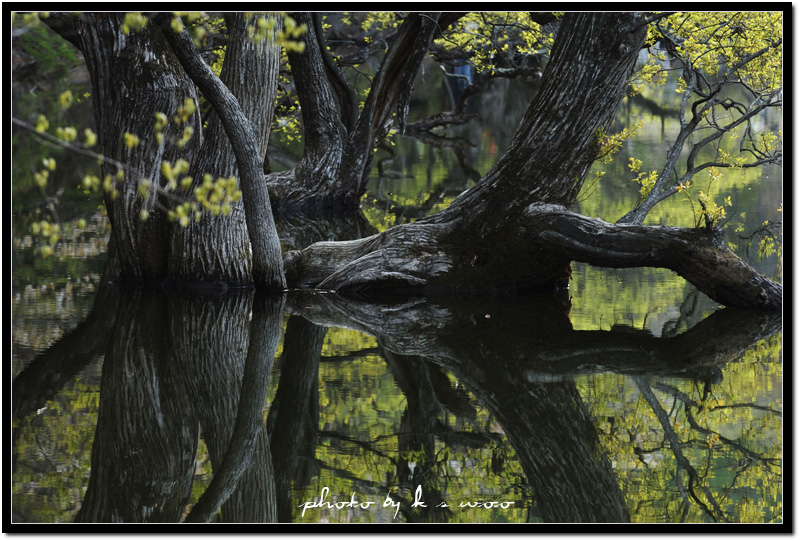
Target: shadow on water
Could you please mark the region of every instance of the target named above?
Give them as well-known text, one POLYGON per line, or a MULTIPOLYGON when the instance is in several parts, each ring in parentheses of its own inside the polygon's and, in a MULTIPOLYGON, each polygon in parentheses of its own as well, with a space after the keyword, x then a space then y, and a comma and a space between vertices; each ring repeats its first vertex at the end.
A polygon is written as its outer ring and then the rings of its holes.
MULTIPOLYGON (((236 292, 212 296, 186 296, 110 287, 85 322, 35 359, 14 379, 15 470, 18 466, 18 427, 30 417, 92 358, 104 354, 97 425, 91 455, 91 474, 75 520, 89 522, 177 522, 182 521, 291 522, 298 518, 297 488, 307 486, 322 466, 316 452, 322 438, 344 438, 320 425, 319 365, 328 328, 350 328, 372 336, 405 401, 393 453, 382 451, 397 470, 391 479, 372 481, 399 503, 398 520, 409 522, 449 522, 455 510, 442 505, 447 496, 436 482, 434 463, 419 457, 435 457, 437 439, 447 445, 486 446, 497 434, 457 431, 441 424, 441 412, 473 420, 478 407, 485 408, 497 421, 518 458, 539 519, 546 522, 629 522, 632 516, 611 461, 599 444, 597 425, 576 385, 576 374, 616 373, 631 376, 661 422, 663 416, 652 399, 657 377, 686 378, 708 385, 719 384, 723 368, 758 342, 782 331, 779 315, 722 309, 678 336, 658 338, 645 331, 619 326, 607 331, 576 331, 569 321, 569 302, 552 296, 516 298, 425 298, 365 302, 330 293, 290 292, 288 297, 236 292), (202 495, 191 505, 199 437, 203 436, 215 475, 202 495), (265 421, 264 409, 284 316, 288 316, 280 356, 280 379, 265 421), (416 498, 429 504, 415 507, 408 493, 419 487, 416 498), (464 385, 454 388, 448 374, 464 385), (97 333, 90 341, 87 326, 97 333)), ((695 482, 690 488, 699 492, 697 474, 664 424, 676 461, 695 482)), ((713 508, 709 512, 715 521, 725 516, 713 508)), ((353 441, 370 452, 370 441, 353 441)), ((338 471, 336 476, 356 478, 354 473, 338 471)))

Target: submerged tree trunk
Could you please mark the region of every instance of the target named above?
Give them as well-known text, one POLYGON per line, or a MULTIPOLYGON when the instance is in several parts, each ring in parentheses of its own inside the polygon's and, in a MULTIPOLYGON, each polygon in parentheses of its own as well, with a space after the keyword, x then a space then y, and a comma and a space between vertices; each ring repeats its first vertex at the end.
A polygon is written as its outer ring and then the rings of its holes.
MULTIPOLYGON (((212 105, 222 124, 236 159, 248 236, 252 253, 252 279, 255 284, 269 290, 284 290, 286 285, 282 266, 280 245, 274 223, 269 196, 263 181, 264 150, 269 130, 270 113, 255 115, 257 121, 253 122, 230 89, 217 78, 198 53, 191 37, 185 29, 178 33, 172 29, 172 16, 161 14, 154 19, 161 28, 171 47, 184 69, 212 105), (256 128, 261 128, 261 134, 257 133, 256 128)), ((259 55, 268 56, 267 49, 275 50, 268 38, 259 46, 248 45, 243 35, 247 30, 246 18, 239 15, 228 18, 240 50, 233 49, 235 54, 241 52, 243 60, 259 63, 259 55)), ((248 63, 237 64, 230 73, 240 90, 244 88, 248 63)), ((249 109, 254 114, 259 107, 273 108, 272 100, 265 102, 256 99, 249 109)), ((264 73, 274 81, 275 67, 274 57, 264 73)), ((257 98, 264 97, 258 92, 253 92, 257 98)), ((219 237, 213 237, 214 242, 220 242, 219 237)), ((211 150, 221 152, 219 147, 211 150)))
POLYGON ((226 18, 230 37, 222 83, 199 56, 187 32, 176 32, 170 27, 171 16, 163 13, 139 30, 123 31, 124 13, 89 13, 80 15, 50 14, 48 25, 83 52, 92 82, 92 94, 101 154, 111 159, 104 162, 102 173, 113 181, 113 189, 105 192, 105 201, 120 260, 120 276, 124 281, 161 283, 167 278, 190 285, 207 284, 224 287, 256 284, 281 291, 285 286, 280 249, 262 169, 270 128, 276 91, 279 49, 270 38, 257 44, 247 38, 247 16, 233 13, 226 18), (139 192, 139 184, 144 178, 162 189, 168 184, 162 173, 162 162, 175 163, 180 157, 193 165, 190 173, 196 177, 192 190, 201 182, 204 172, 216 177, 238 176, 243 198, 232 205, 231 216, 215 218, 206 212, 202 222, 184 231, 168 222, 166 210, 174 206, 162 190, 150 189, 144 199, 139 192), (204 143, 198 109, 186 119, 172 120, 187 100, 197 104, 196 83, 218 114, 211 120, 204 143), (155 137, 154 128, 159 113, 170 119, 161 131, 162 141, 155 137), (185 144, 179 143, 188 128, 196 135, 185 144), (142 210, 150 214, 146 220, 141 217, 142 210), (121 171, 113 163, 126 165, 121 171))
POLYGON ((675 270, 713 299, 726 305, 775 309, 782 306, 782 287, 760 276, 725 247, 708 230, 612 225, 566 211, 575 199, 591 164, 597 158, 602 136, 624 96, 646 29, 641 13, 573 13, 565 16, 538 92, 506 152, 486 176, 441 213, 415 223, 402 225, 365 239, 338 243, 319 243, 285 256, 287 279, 292 286, 352 291, 422 289, 523 290, 564 285, 569 279, 569 261, 578 260, 609 267, 658 266, 675 270))

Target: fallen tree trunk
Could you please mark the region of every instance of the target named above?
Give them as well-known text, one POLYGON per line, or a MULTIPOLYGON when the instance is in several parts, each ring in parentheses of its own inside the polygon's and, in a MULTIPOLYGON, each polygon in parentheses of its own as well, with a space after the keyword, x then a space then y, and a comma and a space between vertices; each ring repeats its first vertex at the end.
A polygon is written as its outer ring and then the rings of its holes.
POLYGON ((316 243, 301 251, 289 252, 284 260, 290 286, 365 293, 377 290, 403 291, 409 288, 437 291, 448 289, 523 291, 551 286, 561 281, 560 264, 573 260, 600 266, 620 268, 645 266, 667 268, 682 276, 715 301, 727 306, 779 310, 782 306, 782 286, 763 277, 723 245, 716 231, 705 229, 614 224, 573 213, 558 205, 531 205, 516 223, 494 228, 484 238, 468 224, 466 219, 441 224, 423 221, 396 227, 368 238, 350 241, 316 243))

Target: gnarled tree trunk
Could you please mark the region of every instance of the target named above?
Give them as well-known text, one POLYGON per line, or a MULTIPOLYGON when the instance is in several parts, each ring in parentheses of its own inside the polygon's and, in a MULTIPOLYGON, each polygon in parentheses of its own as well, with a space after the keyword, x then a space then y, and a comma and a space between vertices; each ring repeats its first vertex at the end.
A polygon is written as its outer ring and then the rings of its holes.
POLYGON ((53 14, 46 20, 51 28, 80 49, 86 59, 93 86, 92 94, 101 153, 110 159, 103 164, 103 174, 115 179, 114 189, 104 195, 118 253, 121 279, 133 282, 162 282, 169 277, 184 284, 210 283, 224 287, 257 284, 270 289, 285 288, 279 244, 262 170, 271 121, 276 88, 279 48, 269 39, 257 45, 247 38, 247 16, 234 13, 227 18, 230 39, 222 83, 201 60, 187 32, 176 32, 170 27, 171 15, 163 13, 139 30, 123 31, 123 13, 87 13, 79 15, 53 14), (168 183, 161 175, 162 161, 173 163, 180 158, 192 164, 191 172, 199 182, 205 172, 215 177, 238 176, 244 197, 232 206, 232 215, 224 218, 204 216, 202 224, 191 225, 187 232, 168 222, 165 210, 174 206, 162 191, 151 189, 144 199, 137 189, 144 178, 163 188, 168 183), (185 122, 168 122, 162 131, 163 141, 154 136, 156 113, 163 113, 171 120, 186 100, 197 101, 196 83, 218 115, 211 120, 204 143, 199 112, 194 112, 185 122), (196 134, 186 145, 178 145, 187 127, 196 134), (128 133, 138 137, 138 144, 131 144, 128 133), (141 219, 141 210, 149 213, 148 220, 141 219), (115 164, 125 164, 121 172, 115 164))
POLYGON ((405 224, 365 239, 339 243, 318 243, 301 251, 286 253, 285 264, 289 285, 349 291, 421 289, 524 290, 563 284, 569 278, 569 261, 578 260, 609 267, 658 266, 673 269, 714 299, 726 305, 775 309, 782 307, 782 288, 761 276, 726 248, 707 230, 615 225, 577 215, 566 210, 575 200, 590 166, 598 155, 600 139, 625 95, 635 61, 646 34, 642 13, 573 13, 565 16, 537 94, 507 150, 488 174, 443 212, 412 224, 405 224))
POLYGON ((364 106, 358 114, 354 109, 352 89, 330 60, 316 14, 297 13, 292 16, 310 29, 303 38, 307 46, 303 53, 288 53, 301 107, 304 129, 304 153, 298 165, 290 171, 268 175, 267 179, 271 197, 277 208, 285 210, 355 209, 365 191, 375 146, 385 137, 391 127, 393 114, 397 113, 402 127, 414 80, 438 29, 457 20, 460 14, 418 13, 408 14, 375 76, 364 106))
MULTIPOLYGON (((138 191, 139 180, 146 178, 162 186, 160 171, 162 161, 174 161, 181 157, 190 161, 199 139, 195 139, 181 150, 175 144, 187 126, 200 133, 200 115, 194 113, 184 125, 170 123, 163 129, 164 143, 160 145, 153 136, 155 114, 160 112, 172 117, 186 99, 197 100, 194 83, 187 77, 160 31, 153 25, 125 34, 122 29, 124 13, 85 13, 78 16, 53 13, 45 20, 56 32, 80 49, 86 61, 92 84, 92 100, 98 134, 99 150, 103 155, 127 166, 123 179, 115 181, 116 194, 106 191, 105 201, 120 262, 120 275, 124 280, 134 282, 161 281, 166 275, 168 243, 166 214, 157 205, 166 202, 152 189, 147 198, 143 200, 138 191), (137 136, 140 143, 132 146, 126 143, 126 132, 137 136), (143 209, 151 215, 146 221, 139 218, 143 209)), ((107 162, 102 167, 103 176, 115 178, 119 168, 107 162)))

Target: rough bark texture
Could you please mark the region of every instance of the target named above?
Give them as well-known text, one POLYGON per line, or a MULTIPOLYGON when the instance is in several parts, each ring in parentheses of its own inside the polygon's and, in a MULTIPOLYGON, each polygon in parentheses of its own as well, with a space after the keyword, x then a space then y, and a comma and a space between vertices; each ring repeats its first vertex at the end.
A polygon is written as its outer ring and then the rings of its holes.
MULTIPOLYGON (((253 266, 253 280, 257 286, 273 290, 285 290, 285 281, 282 268, 280 244, 275 229, 268 192, 263 181, 263 154, 259 152, 261 144, 252 122, 248 119, 236 98, 203 61, 196 49, 187 31, 176 32, 170 27, 171 15, 159 15, 155 18, 183 67, 211 104, 219 118, 231 143, 239 173, 248 234, 252 248, 253 266)), ((245 73, 239 73, 239 78, 245 78, 245 73)))
MULTIPOLYGON (((305 146, 303 155, 296 168, 288 172, 270 174, 267 179, 271 196, 280 210, 355 209, 365 191, 375 146, 384 138, 391 126, 393 114, 397 113, 402 125, 414 80, 436 32, 440 29, 439 14, 411 13, 407 16, 375 76, 364 106, 355 123, 351 109, 353 105, 347 96, 346 82, 336 68, 326 61, 324 37, 315 29, 314 18, 306 12, 292 15, 310 28, 303 38, 306 43, 305 52, 289 54, 303 117, 305 146)), ((443 24, 451 24, 458 16, 445 17, 443 24)))
POLYGON ((299 23, 307 25, 308 31, 302 38, 306 49, 301 53, 291 51, 288 55, 300 103, 304 130, 304 150, 300 162, 291 172, 268 176, 270 195, 282 208, 341 206, 348 196, 346 186, 337 180, 349 133, 342 121, 339 97, 328 76, 329 70, 326 66, 321 49, 325 47, 324 37, 317 34, 311 13, 296 13, 292 15, 299 23))
POLYGON ((543 242, 568 258, 601 266, 610 266, 619 268, 646 266, 667 268, 676 272, 708 296, 722 305, 777 310, 782 308, 782 287, 759 274, 725 246, 722 241, 720 232, 703 228, 690 229, 665 226, 644 226, 607 223, 598 219, 591 219, 556 206, 532 205, 527 214, 536 221, 533 227, 543 242))
MULTIPOLYGON (((101 153, 128 166, 123 180, 116 182, 117 195, 104 195, 119 255, 121 279, 134 282, 161 282, 169 276, 176 282, 192 285, 237 286, 256 284, 273 289, 285 288, 280 250, 262 170, 275 98, 279 49, 268 40, 256 45, 246 38, 246 16, 232 13, 228 18, 230 41, 223 76, 228 86, 221 83, 199 57, 187 33, 176 34, 169 26, 170 15, 156 16, 165 26, 163 33, 155 23, 125 35, 121 27, 124 14, 85 14, 79 16, 52 14, 47 23, 63 37, 81 49, 92 79, 93 99, 101 153), (173 205, 152 189, 144 201, 138 193, 139 180, 147 179, 164 186, 160 171, 162 161, 175 162, 179 157, 193 163, 192 174, 199 180, 206 171, 215 177, 238 175, 244 196, 226 219, 205 216, 203 225, 190 225, 189 231, 178 231, 170 243, 170 225, 158 203, 167 208, 173 205), (156 112, 172 117, 187 98, 197 102, 195 83, 184 70, 188 68, 219 116, 211 121, 202 153, 197 153, 201 143, 200 114, 195 112, 185 124, 169 122, 162 132, 165 142, 160 145, 152 134, 156 112), (187 126, 193 129, 196 136, 182 149, 175 144, 187 126), (126 132, 139 137, 139 145, 128 146, 124 136, 126 132), (141 210, 149 211, 149 219, 141 220, 141 210), (172 50, 180 54, 183 66, 172 50)), ((114 176, 118 169, 106 163, 102 174, 114 176)))
MULTIPOLYGON (((244 366, 223 366, 219 358, 209 359, 210 363, 201 373, 234 377, 240 388, 215 389, 213 381, 205 382, 211 392, 209 402, 215 400, 224 405, 227 399, 234 399, 236 410, 214 409, 212 415, 203 416, 203 431, 216 439, 209 446, 214 464, 214 476, 206 491, 187 517, 186 522, 208 522, 221 506, 224 522, 276 522, 276 501, 275 478, 269 442, 263 417, 263 411, 273 362, 281 334, 281 320, 284 299, 282 295, 269 298, 258 294, 253 300, 251 320, 249 324, 248 342, 244 366), (224 455, 219 454, 224 444, 224 455)), ((241 341, 223 341, 231 347, 241 347, 241 341)), ((239 317, 249 314, 238 312, 239 317)))
MULTIPOLYGON (((47 20, 51 27, 80 49, 85 59, 92 83, 92 98, 101 154, 127 165, 124 180, 114 183, 119 195, 105 194, 105 201, 119 255, 121 278, 135 282, 163 280, 166 271, 168 243, 166 216, 156 205, 159 196, 154 189, 144 201, 137 191, 139 182, 143 177, 159 183, 161 160, 173 161, 180 157, 192 157, 196 140, 180 151, 173 142, 181 137, 184 127, 171 124, 164 129, 165 144, 159 146, 152 134, 155 112, 173 114, 186 98, 197 99, 194 84, 184 73, 159 31, 151 25, 126 35, 120 30, 124 13, 86 13, 79 16, 53 13, 47 20), (139 145, 130 147, 125 143, 125 132, 139 136, 139 145), (144 222, 140 217, 140 210, 150 211, 150 218, 144 222)), ((194 114, 186 124, 199 133, 200 114, 194 114)), ((107 164, 102 167, 102 175, 116 175, 117 168, 107 164)))
POLYGON ((197 424, 186 407, 183 375, 175 369, 166 331, 166 305, 164 297, 145 293, 137 293, 121 306, 116 318, 113 339, 103 363, 102 388, 96 433, 92 447, 91 474, 87 489, 76 522, 176 522, 180 520, 191 495, 198 438, 197 424))
MULTIPOLYGON (((228 286, 247 285, 253 283, 251 250, 243 201, 239 200, 231 205, 230 216, 213 216, 208 212, 199 223, 192 220, 187 227, 174 226, 170 241, 169 278, 181 284, 210 285, 223 283, 228 286)), ((276 96, 280 49, 269 39, 257 44, 247 38, 246 30, 247 24, 255 24, 256 16, 249 22, 243 13, 225 14, 229 38, 220 79, 238 101, 243 113, 253 124, 258 146, 258 159, 264 162, 274 110, 273 104, 276 96)), ((211 174, 213 178, 239 176, 235 154, 218 115, 212 111, 207 128, 203 130, 203 144, 188 172, 194 181, 188 193, 193 194, 195 188, 201 185, 204 173, 211 174)))
POLYGON ((427 289, 523 290, 564 285, 569 279, 569 262, 575 259, 609 267, 662 266, 676 271, 712 298, 725 305, 774 309, 782 307, 782 288, 758 274, 703 230, 662 228, 615 229, 609 224, 564 211, 574 201, 592 161, 596 160, 598 139, 613 117, 625 93, 633 66, 644 37, 641 13, 578 13, 565 16, 539 89, 508 149, 488 174, 441 213, 414 223, 398 226, 367 239, 338 243, 319 243, 284 256, 289 285, 348 291, 427 289), (618 250, 607 238, 623 244, 618 250), (655 246, 661 247, 652 256, 648 254, 655 246))

